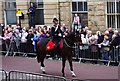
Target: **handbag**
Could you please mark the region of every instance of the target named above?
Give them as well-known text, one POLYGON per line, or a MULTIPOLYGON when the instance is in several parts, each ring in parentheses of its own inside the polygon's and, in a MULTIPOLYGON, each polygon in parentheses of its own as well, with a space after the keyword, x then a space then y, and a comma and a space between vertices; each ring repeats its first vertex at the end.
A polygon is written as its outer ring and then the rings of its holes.
POLYGON ((103 50, 106 51, 110 51, 110 48, 108 47, 103 47, 103 50))

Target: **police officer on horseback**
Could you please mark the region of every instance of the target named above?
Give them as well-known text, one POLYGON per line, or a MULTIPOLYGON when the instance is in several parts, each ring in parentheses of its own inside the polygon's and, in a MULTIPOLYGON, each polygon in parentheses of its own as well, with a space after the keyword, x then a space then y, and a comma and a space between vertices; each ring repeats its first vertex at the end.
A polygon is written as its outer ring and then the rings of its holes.
POLYGON ((63 37, 63 33, 58 23, 58 19, 57 18, 53 18, 53 27, 51 27, 51 32, 52 40, 55 44, 55 48, 56 46, 58 48, 60 45, 61 38, 63 37))

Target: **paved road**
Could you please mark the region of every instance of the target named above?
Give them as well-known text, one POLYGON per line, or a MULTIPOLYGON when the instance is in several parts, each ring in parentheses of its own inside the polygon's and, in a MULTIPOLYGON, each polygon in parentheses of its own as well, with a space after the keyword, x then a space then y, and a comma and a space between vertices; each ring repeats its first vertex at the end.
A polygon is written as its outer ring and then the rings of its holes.
MULTIPOLYGON (((74 69, 75 72, 77 76, 74 78, 83 79, 81 80, 88 79, 93 81, 94 80, 103 79, 106 81, 108 80, 109 81, 118 81, 114 79, 118 79, 118 70, 119 70, 117 66, 108 66, 110 67, 99 65, 85 64, 73 63, 74 69)), ((19 57, 12 57, 6 56, 8 57, 2 57, 2 66, 1 68, 9 72, 9 71, 14 70, 25 71, 27 72, 42 73, 36 60, 36 59, 31 58, 19 57)), ((62 75, 61 70, 61 61, 56 60, 52 61, 54 60, 45 60, 46 70, 47 74, 56 76, 60 76, 62 75)), ((72 79, 69 69, 69 66, 67 61, 65 71, 66 75, 66 78, 71 79, 72 79)), ((104 80, 100 80, 102 81, 104 80)))

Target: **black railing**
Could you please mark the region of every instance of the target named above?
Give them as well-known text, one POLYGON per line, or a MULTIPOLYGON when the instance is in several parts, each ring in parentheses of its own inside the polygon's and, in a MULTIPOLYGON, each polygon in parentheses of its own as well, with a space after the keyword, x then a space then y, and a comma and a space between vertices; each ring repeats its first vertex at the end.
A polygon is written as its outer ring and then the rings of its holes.
POLYGON ((108 66, 113 62, 114 63, 119 63, 120 65, 120 46, 115 46, 117 47, 113 46, 104 46, 100 47, 97 45, 91 45, 83 44, 85 45, 81 44, 83 45, 76 44, 76 48, 77 47, 74 52, 73 57, 74 59, 78 59, 80 63, 82 60, 94 61, 95 62, 101 61, 105 63, 106 62, 108 66))
POLYGON ((73 81, 89 81, 91 80, 86 80, 74 79, 70 80, 73 81))
POLYGON ((63 77, 56 76, 48 75, 41 74, 31 73, 26 72, 14 71, 10 71, 8 77, 9 77, 9 81, 14 81, 12 80, 16 81, 20 80, 21 81, 65 81, 67 80, 63 77))
POLYGON ((2 73, 2 76, 0 77, 1 81, 89 81, 91 80, 87 80, 73 79, 68 79, 64 77, 58 76, 48 75, 44 74, 32 73, 28 72, 16 71, 11 71, 7 73, 5 70, 0 70, 0 73, 2 73))

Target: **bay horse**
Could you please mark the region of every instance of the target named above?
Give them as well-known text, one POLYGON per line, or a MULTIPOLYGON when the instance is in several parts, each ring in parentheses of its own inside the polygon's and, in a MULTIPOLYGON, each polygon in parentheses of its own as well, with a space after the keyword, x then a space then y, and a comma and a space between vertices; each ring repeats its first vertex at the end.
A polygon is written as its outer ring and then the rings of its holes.
MULTIPOLYGON (((59 51, 57 51, 58 55, 60 55, 62 58, 62 74, 63 78, 65 75, 64 71, 66 60, 68 60, 72 76, 75 77, 76 75, 73 70, 72 58, 73 54, 72 54, 74 47, 75 49, 74 43, 79 42, 81 41, 81 37, 79 33, 74 32, 70 32, 72 33, 69 33, 66 37, 62 38, 63 44, 63 48, 59 49, 59 51)), ((56 49, 49 51, 46 50, 46 47, 47 43, 51 40, 47 38, 42 38, 41 40, 37 42, 36 49, 37 56, 37 60, 41 67, 41 69, 43 73, 47 73, 45 71, 44 60, 46 56, 46 54, 48 54, 52 55, 56 53, 55 51, 58 49, 56 49)))

